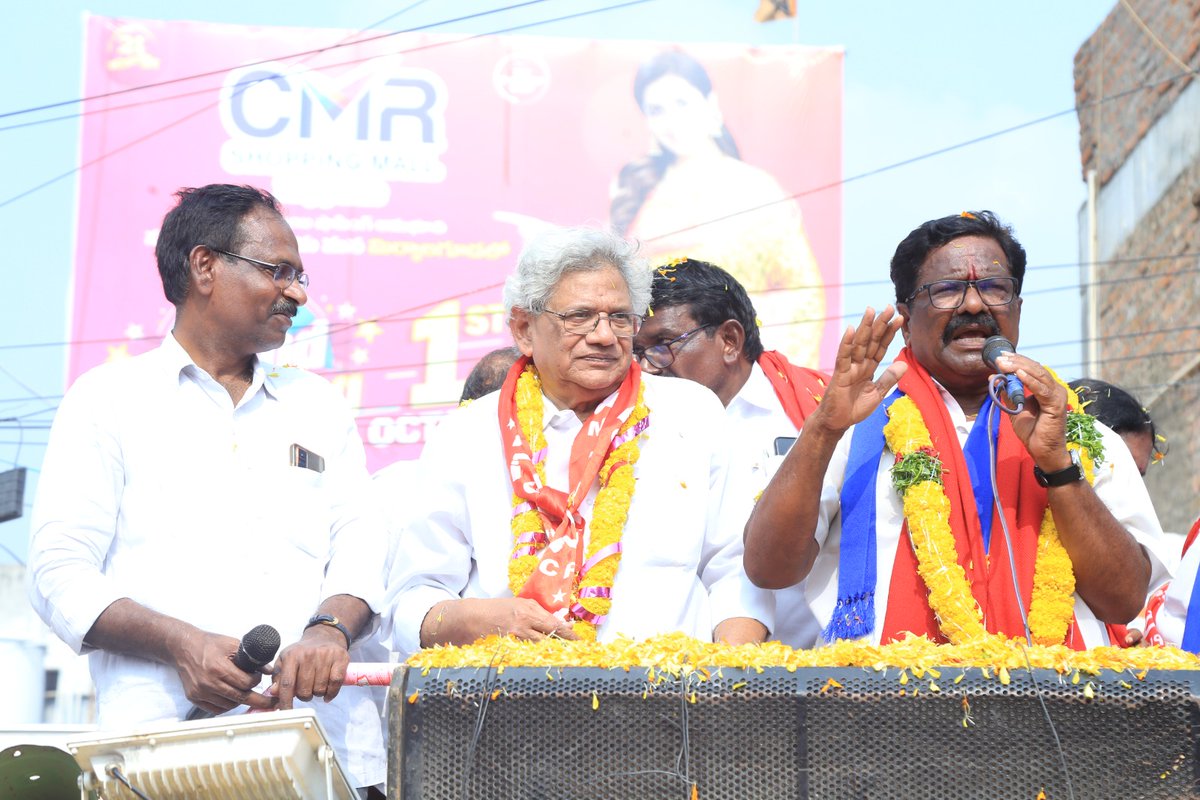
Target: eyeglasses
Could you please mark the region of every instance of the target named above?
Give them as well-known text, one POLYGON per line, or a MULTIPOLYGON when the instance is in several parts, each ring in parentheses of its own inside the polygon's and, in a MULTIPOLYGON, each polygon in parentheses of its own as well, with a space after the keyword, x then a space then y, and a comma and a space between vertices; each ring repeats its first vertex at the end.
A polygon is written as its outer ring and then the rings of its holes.
POLYGON ((965 299, 968 287, 974 287, 979 295, 983 303, 989 306, 1009 305, 1019 288, 1019 281, 1012 277, 992 277, 975 280, 945 280, 928 283, 917 288, 905 302, 910 303, 923 291, 927 292, 932 306, 939 309, 956 309, 961 306, 965 299))
POLYGON ((601 319, 605 319, 614 335, 621 338, 632 338, 641 327, 643 317, 637 314, 626 312, 607 313, 588 310, 578 310, 561 313, 547 309, 542 310, 561 319, 566 332, 579 335, 588 335, 597 328, 601 319))
POLYGON ((214 252, 250 263, 270 273, 275 284, 281 291, 286 290, 293 282, 297 282, 302 287, 307 289, 309 282, 309 277, 307 273, 298 270, 289 264, 273 264, 209 246, 207 247, 214 252))
POLYGON ((666 369, 675 361, 675 354, 673 346, 686 340, 694 334, 707 328, 713 327, 713 324, 705 324, 690 330, 666 342, 642 349, 635 348, 633 354, 639 362, 643 362, 657 369, 666 369))

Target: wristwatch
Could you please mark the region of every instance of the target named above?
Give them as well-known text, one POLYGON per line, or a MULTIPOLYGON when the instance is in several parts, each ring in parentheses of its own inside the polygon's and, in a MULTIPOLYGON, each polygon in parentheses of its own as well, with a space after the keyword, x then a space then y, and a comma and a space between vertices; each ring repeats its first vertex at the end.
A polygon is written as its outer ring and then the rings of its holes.
POLYGON ((1068 452, 1072 462, 1070 466, 1053 472, 1047 473, 1040 469, 1036 464, 1033 468, 1034 475, 1039 485, 1045 487, 1058 487, 1066 485, 1084 478, 1084 472, 1077 449, 1069 449, 1068 452))
POLYGON ((347 650, 351 646, 352 638, 348 630, 339 620, 336 616, 325 614, 319 614, 311 617, 305 627, 305 630, 316 625, 325 625, 333 627, 337 629, 342 633, 346 640, 347 650))

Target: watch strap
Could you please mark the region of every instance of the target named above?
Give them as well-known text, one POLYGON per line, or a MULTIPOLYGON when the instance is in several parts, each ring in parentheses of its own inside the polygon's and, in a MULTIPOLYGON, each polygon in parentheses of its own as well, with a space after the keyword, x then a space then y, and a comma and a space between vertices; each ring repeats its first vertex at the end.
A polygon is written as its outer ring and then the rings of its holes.
POLYGON ((1076 451, 1070 450, 1072 464, 1062 469, 1047 473, 1040 469, 1036 464, 1033 468, 1034 474, 1039 485, 1049 488, 1064 486, 1084 478, 1084 473, 1076 451))
POLYGON ((352 643, 352 638, 347 628, 339 620, 336 616, 325 614, 319 614, 311 617, 305 627, 306 630, 317 625, 324 625, 333 627, 340 631, 345 638, 347 649, 349 649, 352 643))

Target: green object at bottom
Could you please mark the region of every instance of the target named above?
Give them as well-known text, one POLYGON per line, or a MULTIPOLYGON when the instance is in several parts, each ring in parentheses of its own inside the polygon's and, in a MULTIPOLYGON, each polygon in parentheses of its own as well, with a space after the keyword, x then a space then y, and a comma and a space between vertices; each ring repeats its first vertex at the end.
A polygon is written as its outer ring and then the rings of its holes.
POLYGON ((73 800, 80 797, 78 779, 82 772, 74 758, 65 751, 55 747, 36 745, 18 745, 0 751, 0 797, 24 800, 73 800))

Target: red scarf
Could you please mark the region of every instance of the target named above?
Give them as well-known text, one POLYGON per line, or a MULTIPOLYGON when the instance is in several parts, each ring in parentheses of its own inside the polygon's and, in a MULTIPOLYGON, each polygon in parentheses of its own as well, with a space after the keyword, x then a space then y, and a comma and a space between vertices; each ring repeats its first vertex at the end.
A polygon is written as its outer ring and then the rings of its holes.
POLYGON ((1182 552, 1181 555, 1186 554, 1189 549, 1200 534, 1200 517, 1193 524, 1185 538, 1182 548, 1182 552))
POLYGON ((803 425, 804 421, 817 407, 827 385, 828 377, 819 371, 793 365, 778 351, 764 351, 757 362, 769 380, 789 419, 798 431, 803 425))
POLYGON ((499 423, 514 493, 536 510, 543 523, 543 532, 528 535, 514 555, 538 554, 539 563, 518 596, 534 599, 549 612, 565 616, 566 610, 579 618, 587 611, 577 606, 577 589, 585 551, 583 537, 586 522, 578 513, 612 447, 614 437, 632 412, 638 396, 641 369, 636 362, 632 363, 614 398, 599 405, 576 436, 571 449, 568 493, 540 484, 534 464, 546 459, 546 452, 532 453, 529 442, 525 440, 518 417, 516 390, 519 376, 531 362, 529 357, 521 357, 510 369, 500 392, 499 423))
MULTIPOLYGON (((1166 593, 1170 585, 1169 581, 1155 590, 1148 599, 1145 610, 1145 627, 1143 639, 1143 644, 1164 646, 1168 644, 1160 632, 1157 625, 1157 617, 1165 601, 1166 593)), ((1181 555, 1185 555, 1193 544, 1200 534, 1200 517, 1191 526, 1184 542, 1181 555)), ((1121 646, 1125 646, 1123 638, 1120 642, 1121 646)), ((1112 626, 1110 626, 1110 637, 1112 634, 1112 626)))
MULTIPOLYGON (((898 387, 917 405, 945 468, 943 485, 950 504, 950 525, 954 534, 959 563, 964 569, 989 632, 1024 638, 1024 626, 1013 593, 1012 569, 998 516, 994 520, 989 553, 983 551, 982 534, 969 474, 957 433, 937 385, 906 346, 897 358, 909 366, 898 387)), ((1046 489, 1038 485, 1033 473, 1034 461, 1013 430, 1007 415, 1001 413, 996 460, 998 494, 1012 538, 1017 578, 1025 611, 1029 611, 1040 526, 1048 501, 1046 489)), ((906 631, 945 642, 928 602, 928 590, 917 571, 917 561, 905 522, 902 529, 892 575, 881 642, 898 641, 906 631)), ((1074 622, 1068 629, 1066 644, 1075 649, 1085 649, 1074 622)))

